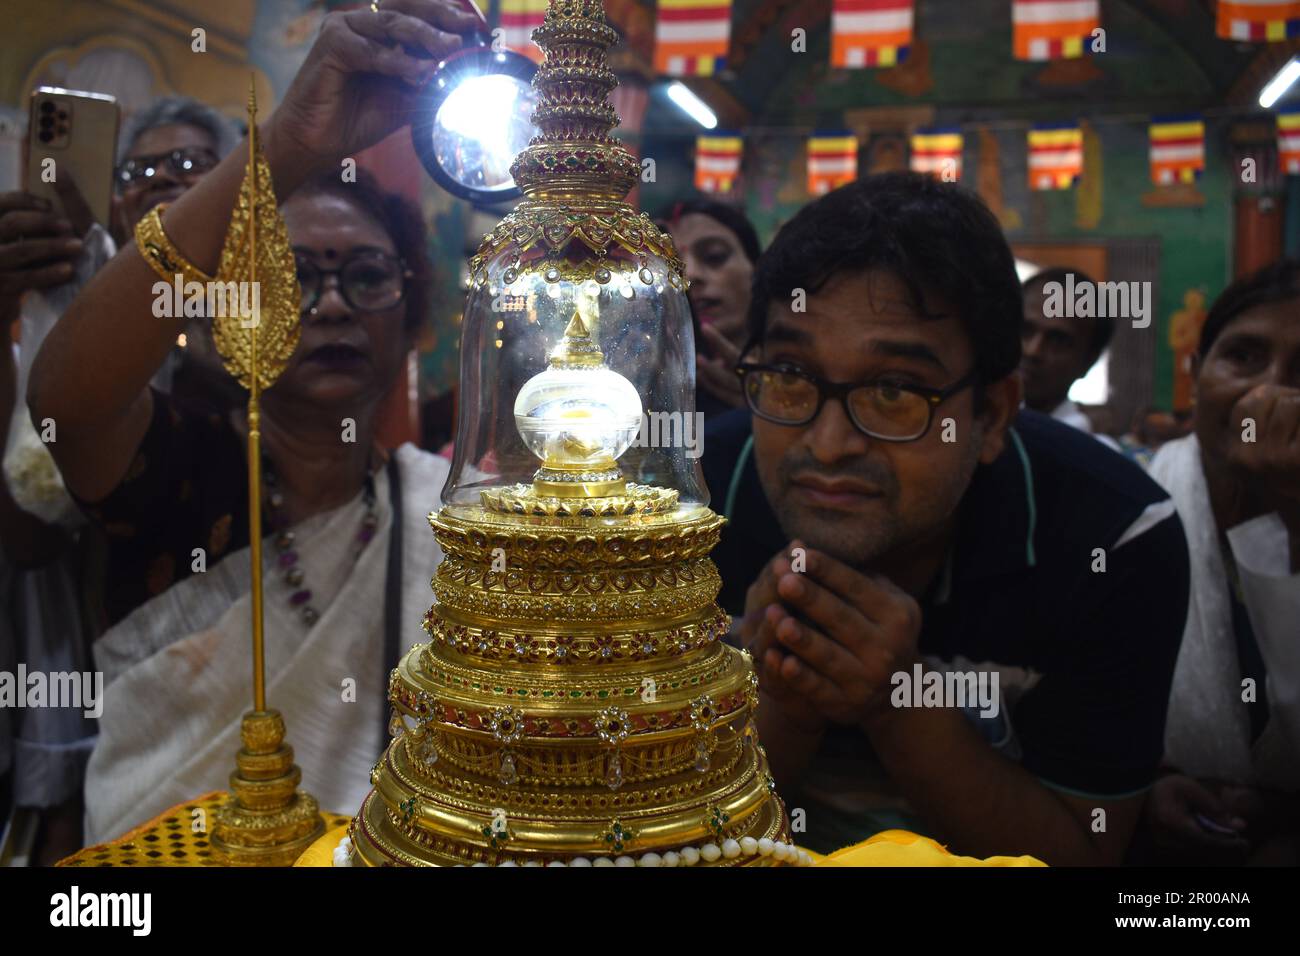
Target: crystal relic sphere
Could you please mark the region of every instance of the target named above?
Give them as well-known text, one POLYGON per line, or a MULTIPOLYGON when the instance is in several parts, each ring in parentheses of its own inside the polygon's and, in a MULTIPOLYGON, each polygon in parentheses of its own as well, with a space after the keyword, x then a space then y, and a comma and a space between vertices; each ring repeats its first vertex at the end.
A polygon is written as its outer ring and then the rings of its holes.
POLYGON ((529 380, 519 392, 514 405, 515 422, 524 443, 541 462, 595 468, 620 457, 636 438, 640 429, 642 409, 639 394, 627 379, 607 368, 556 368, 552 367, 529 380))

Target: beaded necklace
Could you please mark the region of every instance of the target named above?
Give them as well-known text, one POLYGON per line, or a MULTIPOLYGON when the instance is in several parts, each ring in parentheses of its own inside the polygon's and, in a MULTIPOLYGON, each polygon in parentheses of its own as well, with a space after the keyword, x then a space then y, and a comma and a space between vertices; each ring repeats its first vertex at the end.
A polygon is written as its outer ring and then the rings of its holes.
MULTIPOLYGON (((307 627, 313 626, 319 618, 319 613, 311 603, 313 592, 306 584, 303 570, 298 561, 299 556, 295 546, 295 533, 289 527, 283 512, 283 495, 278 486, 278 477, 268 457, 262 454, 262 470, 266 493, 265 498, 269 528, 274 535, 274 546, 277 552, 277 564, 283 572, 283 579, 291 591, 289 603, 298 610, 301 619, 307 627)), ((373 473, 368 463, 363 489, 363 501, 366 508, 353 550, 353 561, 357 560, 375 533, 378 521, 373 473)))

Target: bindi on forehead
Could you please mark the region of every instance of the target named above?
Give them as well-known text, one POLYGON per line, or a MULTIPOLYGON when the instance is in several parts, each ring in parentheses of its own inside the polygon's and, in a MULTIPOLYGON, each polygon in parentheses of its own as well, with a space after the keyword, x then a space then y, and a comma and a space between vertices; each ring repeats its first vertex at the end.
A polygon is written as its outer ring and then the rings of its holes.
POLYGON ((282 209, 293 246, 309 250, 314 255, 336 261, 362 250, 382 252, 388 255, 397 255, 396 245, 384 227, 352 203, 332 196, 297 196, 290 199, 282 209))

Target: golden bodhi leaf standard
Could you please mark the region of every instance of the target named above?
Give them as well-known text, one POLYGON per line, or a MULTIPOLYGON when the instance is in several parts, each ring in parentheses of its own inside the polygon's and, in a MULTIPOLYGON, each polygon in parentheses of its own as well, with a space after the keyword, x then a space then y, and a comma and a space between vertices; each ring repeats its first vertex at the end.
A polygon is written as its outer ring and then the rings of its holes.
POLYGON ((264 391, 279 378, 299 340, 301 330, 299 318, 300 292, 296 271, 283 265, 294 261, 285 223, 278 213, 269 167, 258 144, 249 172, 244 176, 221 255, 218 281, 225 283, 249 283, 253 292, 240 298, 232 296, 228 285, 224 301, 253 301, 258 304, 251 319, 238 314, 240 309, 226 309, 211 318, 214 343, 226 367, 245 389, 252 390, 253 338, 256 334, 258 387, 264 391))
POLYGON ((280 376, 300 337, 300 290, 286 226, 279 214, 267 163, 257 134, 255 93, 249 78, 249 161, 221 255, 218 280, 227 283, 226 302, 231 301, 229 289, 247 282, 252 294, 235 300, 255 302, 252 316, 239 316, 240 308, 211 316, 215 344, 229 370, 249 392, 247 415, 250 565, 251 570, 253 707, 241 720, 241 749, 236 754, 229 799, 215 812, 211 844, 232 865, 288 865, 325 830, 316 799, 298 789, 302 774, 287 743, 284 719, 266 703, 261 541, 260 393, 280 376))

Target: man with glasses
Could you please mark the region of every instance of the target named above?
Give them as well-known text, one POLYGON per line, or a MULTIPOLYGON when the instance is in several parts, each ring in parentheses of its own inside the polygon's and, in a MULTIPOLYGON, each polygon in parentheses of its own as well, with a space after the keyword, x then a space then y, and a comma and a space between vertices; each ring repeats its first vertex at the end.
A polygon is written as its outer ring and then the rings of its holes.
POLYGON ((715 555, 725 582, 721 602, 740 617, 733 634, 753 655, 761 684, 760 733, 788 806, 806 810, 805 844, 826 851, 895 825, 931 833, 961 854, 1031 854, 1053 864, 1119 863, 1160 762, 1165 707, 1185 611, 1188 561, 1182 531, 1166 495, 1133 465, 1068 427, 1020 407, 1021 297, 1010 250, 989 210, 963 189, 908 172, 856 181, 805 207, 784 227, 756 267, 749 343, 737 369, 750 409, 719 418, 705 435, 705 477, 731 522, 715 555))

